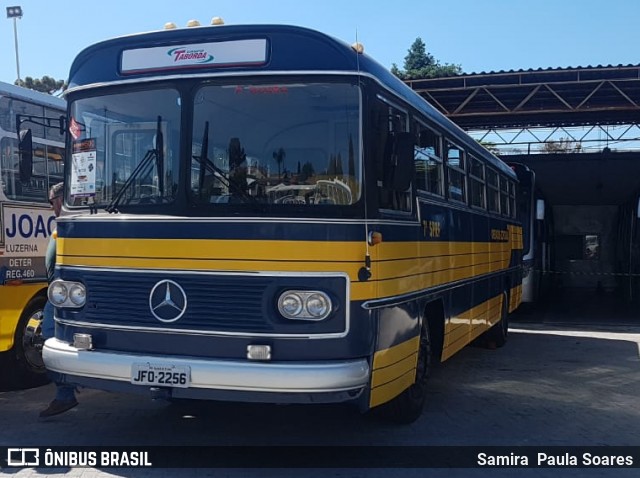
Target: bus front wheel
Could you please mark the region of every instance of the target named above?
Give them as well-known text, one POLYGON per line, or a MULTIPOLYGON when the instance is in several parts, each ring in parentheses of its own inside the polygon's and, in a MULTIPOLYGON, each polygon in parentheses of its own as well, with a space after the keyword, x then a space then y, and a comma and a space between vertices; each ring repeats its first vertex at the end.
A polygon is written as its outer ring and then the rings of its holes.
POLYGON ((389 402, 380 406, 380 411, 383 417, 395 423, 402 424, 410 424, 419 418, 422 413, 426 402, 428 385, 428 380, 432 363, 432 345, 428 326, 425 319, 420 337, 416 370, 415 382, 400 394, 389 402))
POLYGON ((36 296, 26 306, 20 318, 15 332, 13 348, 3 355, 3 368, 5 372, 3 379, 3 388, 25 388, 39 386, 48 382, 45 368, 42 357, 42 348, 41 325, 46 298, 42 296, 36 296))

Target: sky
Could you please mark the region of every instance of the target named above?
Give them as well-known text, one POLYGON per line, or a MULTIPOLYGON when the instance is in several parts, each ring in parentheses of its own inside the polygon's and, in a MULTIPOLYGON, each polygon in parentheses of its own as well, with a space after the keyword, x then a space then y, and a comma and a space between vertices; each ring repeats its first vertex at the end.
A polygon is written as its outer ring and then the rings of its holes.
MULTIPOLYGON (((20 78, 49 76, 66 80, 73 59, 84 48, 96 42, 118 36, 161 29, 170 20, 183 28, 191 18, 208 25, 214 15, 222 17, 226 24, 274 23, 299 25, 319 30, 351 43, 357 39, 363 44, 367 53, 389 69, 394 62, 402 68, 407 51, 417 37, 422 38, 428 51, 440 62, 460 65, 465 73, 509 70, 628 64, 640 65, 640 0, 630 0, 375 0, 85 0, 18 0, 10 4, 5 0, 3 7, 21 5, 24 16, 16 21, 20 78)), ((0 81, 13 83, 17 77, 14 20, 5 17, 4 24, 0 21, 0 81)))

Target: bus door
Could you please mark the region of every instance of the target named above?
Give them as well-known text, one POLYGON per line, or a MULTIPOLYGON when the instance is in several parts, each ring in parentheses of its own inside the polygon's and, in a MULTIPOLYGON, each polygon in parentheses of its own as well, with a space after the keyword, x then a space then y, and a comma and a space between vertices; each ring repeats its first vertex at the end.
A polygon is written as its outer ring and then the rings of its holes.
POLYGON ((383 370, 393 364, 415 358, 419 343, 420 329, 419 317, 413 303, 405 301, 403 297, 420 287, 419 275, 418 244, 420 229, 413 188, 414 154, 414 140, 409 128, 409 117, 407 111, 382 96, 377 96, 374 102, 372 118, 374 123, 370 129, 372 137, 372 152, 376 169, 376 198, 378 221, 373 227, 381 233, 382 242, 371 248, 372 270, 377 298, 382 299, 385 304, 377 308, 378 330, 372 367, 372 384, 370 404, 374 406, 398 395, 412 384, 412 375, 398 369, 398 375, 382 378, 383 370))

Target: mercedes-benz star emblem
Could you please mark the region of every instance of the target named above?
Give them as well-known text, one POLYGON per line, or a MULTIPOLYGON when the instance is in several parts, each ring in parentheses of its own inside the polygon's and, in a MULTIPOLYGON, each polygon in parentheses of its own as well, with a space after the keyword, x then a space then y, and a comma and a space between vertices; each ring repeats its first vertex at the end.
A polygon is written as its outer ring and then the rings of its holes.
POLYGON ((172 280, 161 280, 152 288, 149 298, 149 305, 151 312, 155 318, 162 322, 174 322, 181 318, 185 312, 187 307, 187 299, 186 294, 181 286, 172 280))

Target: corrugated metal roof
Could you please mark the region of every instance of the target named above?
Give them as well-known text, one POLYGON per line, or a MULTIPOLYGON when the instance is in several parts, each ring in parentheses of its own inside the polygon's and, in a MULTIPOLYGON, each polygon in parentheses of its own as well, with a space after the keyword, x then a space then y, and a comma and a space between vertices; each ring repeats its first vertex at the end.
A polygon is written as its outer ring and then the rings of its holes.
MULTIPOLYGON (((640 64, 622 64, 614 65, 611 64, 607 65, 598 65, 578 66, 556 67, 520 69, 516 70, 512 69, 510 70, 486 71, 462 73, 458 75, 453 75, 441 77, 442 78, 446 78, 466 76, 495 75, 506 74, 516 74, 540 72, 557 72, 583 70, 611 69, 634 68, 640 68, 640 64)), ((431 78, 435 80, 436 78, 431 78)))

